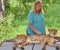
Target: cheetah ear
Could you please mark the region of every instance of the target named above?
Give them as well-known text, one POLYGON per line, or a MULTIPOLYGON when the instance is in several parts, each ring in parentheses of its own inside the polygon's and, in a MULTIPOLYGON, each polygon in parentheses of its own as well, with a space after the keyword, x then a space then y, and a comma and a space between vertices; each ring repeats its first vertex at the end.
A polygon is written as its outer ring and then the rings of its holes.
POLYGON ((56 28, 56 33, 58 31, 56 28))
POLYGON ((50 29, 47 30, 50 31, 50 29))

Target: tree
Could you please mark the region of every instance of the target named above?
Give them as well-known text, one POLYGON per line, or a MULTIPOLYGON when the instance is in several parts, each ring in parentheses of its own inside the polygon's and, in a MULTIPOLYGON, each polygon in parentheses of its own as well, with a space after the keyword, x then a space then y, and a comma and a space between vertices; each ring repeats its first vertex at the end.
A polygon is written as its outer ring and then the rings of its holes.
POLYGON ((5 12, 4 14, 5 10, 5 5, 4 7, 5 0, 0 0, 0 18, 4 18, 2 17, 5 16, 5 12))

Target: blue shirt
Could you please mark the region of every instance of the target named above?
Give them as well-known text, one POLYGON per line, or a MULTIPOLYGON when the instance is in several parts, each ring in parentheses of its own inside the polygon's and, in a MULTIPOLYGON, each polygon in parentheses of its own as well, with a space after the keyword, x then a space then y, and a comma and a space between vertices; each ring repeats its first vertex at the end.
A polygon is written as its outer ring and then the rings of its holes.
MULTIPOLYGON (((33 11, 30 11, 28 15, 28 24, 31 23, 32 23, 32 24, 36 30, 40 31, 42 34, 45 34, 44 25, 44 15, 41 13, 34 14, 33 11)), ((32 31, 30 27, 28 25, 26 31, 27 34, 32 34, 30 35, 35 34, 37 34, 33 31, 32 31)))

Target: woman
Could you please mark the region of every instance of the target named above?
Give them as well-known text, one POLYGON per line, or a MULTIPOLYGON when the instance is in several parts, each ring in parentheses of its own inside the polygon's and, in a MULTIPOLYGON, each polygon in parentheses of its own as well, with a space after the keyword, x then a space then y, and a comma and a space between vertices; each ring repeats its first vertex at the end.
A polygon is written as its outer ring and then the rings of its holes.
POLYGON ((42 5, 41 1, 36 1, 34 5, 34 6, 33 10, 30 11, 28 15, 28 25, 26 31, 27 35, 32 35, 37 34, 38 35, 43 34, 44 35, 45 34, 44 21, 44 16, 42 12, 42 5))

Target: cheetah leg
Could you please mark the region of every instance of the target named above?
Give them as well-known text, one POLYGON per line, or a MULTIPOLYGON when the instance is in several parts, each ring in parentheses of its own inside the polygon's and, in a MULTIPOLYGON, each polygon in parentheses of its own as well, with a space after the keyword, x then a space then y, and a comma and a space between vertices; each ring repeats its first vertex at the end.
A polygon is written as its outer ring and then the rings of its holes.
POLYGON ((32 50, 34 49, 34 47, 35 43, 34 45, 33 43, 32 50))
POLYGON ((46 50, 46 42, 45 41, 41 41, 42 49, 42 50, 46 50))
POLYGON ((16 44, 14 43, 12 47, 13 47, 13 50, 16 50, 16 44))
POLYGON ((59 50, 59 45, 57 44, 53 44, 53 48, 54 47, 57 49, 55 50, 59 50))

